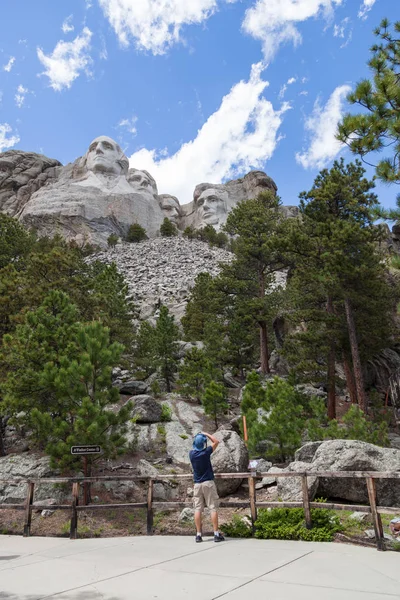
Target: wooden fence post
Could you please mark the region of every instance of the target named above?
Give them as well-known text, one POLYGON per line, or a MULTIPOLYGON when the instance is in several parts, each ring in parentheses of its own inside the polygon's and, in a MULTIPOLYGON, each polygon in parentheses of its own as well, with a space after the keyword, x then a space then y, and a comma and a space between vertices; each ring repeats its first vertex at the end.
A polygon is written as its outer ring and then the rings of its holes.
POLYGON ((77 507, 79 504, 79 482, 73 482, 72 493, 73 497, 72 502, 71 522, 70 529, 70 539, 77 539, 78 519, 78 514, 77 507))
POLYGON ((153 501, 154 481, 150 478, 149 483, 147 501, 147 535, 152 535, 153 533, 153 501))
POLYGON ((377 510, 376 497, 376 484, 374 479, 370 477, 366 478, 369 500, 373 522, 375 534, 376 543, 378 551, 386 551, 383 528, 381 517, 377 510))
POLYGON ((34 482, 28 482, 27 490, 27 494, 25 504, 25 513, 24 534, 23 532, 24 537, 30 537, 30 532, 32 513, 32 508, 34 493, 34 482))
POLYGON ((249 490, 250 507, 251 513, 252 529, 254 534, 254 529, 255 523, 257 519, 256 492, 256 488, 255 486, 256 482, 255 475, 257 474, 253 473, 251 477, 248 478, 249 490))
POLYGON ((312 527, 311 512, 310 508, 309 493, 308 487, 307 476, 303 474, 302 479, 302 490, 303 502, 305 517, 306 527, 307 529, 311 529, 312 527))

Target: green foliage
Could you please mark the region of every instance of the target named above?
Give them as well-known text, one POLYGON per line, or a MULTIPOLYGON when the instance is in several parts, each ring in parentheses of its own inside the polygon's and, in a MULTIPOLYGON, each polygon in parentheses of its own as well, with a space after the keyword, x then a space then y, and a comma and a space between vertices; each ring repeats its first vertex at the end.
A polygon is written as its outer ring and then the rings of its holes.
POLYGON ((179 375, 178 386, 181 393, 187 397, 194 398, 199 401, 204 391, 205 386, 210 382, 210 376, 211 366, 206 354, 205 351, 194 347, 185 356, 183 363, 179 369, 179 375))
POLYGON ((202 403, 206 414, 214 419, 215 427, 218 428, 218 417, 222 416, 229 408, 226 397, 226 390, 223 384, 211 381, 207 386, 202 397, 202 403))
POLYGON ((157 319, 155 327, 145 321, 142 322, 136 340, 135 364, 148 376, 158 370, 167 387, 167 391, 170 392, 174 375, 177 369, 178 357, 178 350, 179 330, 175 322, 174 316, 170 314, 167 307, 161 305, 159 316, 157 319))
POLYGON ((243 520, 243 518, 236 514, 234 514, 231 522, 227 523, 221 525, 221 529, 224 534, 229 537, 234 538, 248 538, 252 537, 252 529, 250 525, 243 520))
POLYGON ((156 398, 160 396, 161 392, 161 389, 159 381, 156 379, 151 383, 150 388, 152 393, 156 398))
POLYGON ((162 404, 162 408, 161 419, 162 422, 170 422, 172 419, 172 410, 170 406, 166 404, 162 404))
POLYGON ((335 419, 328 422, 326 418, 324 404, 320 399, 314 398, 312 402, 313 416, 307 421, 307 430, 310 440, 337 439, 343 439, 358 440, 389 448, 390 444, 388 436, 388 427, 386 422, 381 420, 376 421, 367 416, 357 405, 352 405, 342 419, 341 424, 335 419))
POLYGON ((194 239, 196 239, 196 230, 191 226, 187 226, 183 232, 183 237, 184 237, 191 240, 194 239))
MULTIPOLYGON (((9 367, 7 378, 1 388, 4 398, 3 410, 17 422, 25 425, 34 441, 50 455, 53 464, 63 468, 78 466, 77 459, 70 454, 70 446, 80 444, 101 444, 104 457, 114 457, 125 450, 125 425, 128 420, 131 406, 127 405, 115 414, 110 407, 118 402, 118 390, 112 387, 111 372, 120 360, 123 349, 122 344, 110 342, 109 330, 99 322, 80 323, 78 310, 63 292, 51 291, 37 310, 26 314, 24 323, 17 326, 15 333, 6 335, 4 341, 3 360, 9 367)), ((89 457, 89 466, 96 459, 89 457)))
POLYGON ((273 539, 296 540, 326 542, 333 541, 335 534, 342 529, 339 519, 336 514, 332 511, 324 509, 311 509, 312 529, 307 529, 305 525, 303 509, 276 508, 269 510, 261 509, 258 514, 258 518, 255 524, 255 537, 261 539, 273 539))
POLYGON ((358 114, 346 114, 339 126, 338 139, 347 144, 353 153, 363 157, 371 153, 386 151, 387 155, 379 161, 376 166, 377 176, 386 183, 399 183, 400 179, 399 159, 400 145, 400 36, 400 20, 392 26, 385 18, 374 32, 378 39, 378 43, 373 45, 371 49, 372 56, 368 63, 372 73, 372 78, 360 81, 353 92, 349 94, 348 99, 351 104, 361 106, 362 112, 358 114))
POLYGON ((108 247, 113 248, 116 246, 119 240, 119 236, 117 234, 113 233, 108 237, 107 241, 108 247))
POLYGON ((218 247, 223 248, 227 246, 229 242, 228 236, 223 232, 217 232, 215 228, 211 225, 207 225, 203 228, 195 231, 195 237, 198 239, 207 243, 212 247, 218 247))
POLYGON ((0 269, 12 263, 15 267, 18 267, 18 263, 27 255, 28 255, 35 241, 34 236, 30 233, 15 219, 3 213, 0 213, 0 269))
POLYGON ((209 273, 201 273, 196 277, 194 287, 193 287, 189 301, 186 307, 185 315, 182 319, 182 325, 184 330, 185 336, 188 341, 202 341, 204 338, 206 324, 215 319, 216 315, 219 314, 222 301, 220 293, 216 290, 213 278, 209 273))
POLYGON ((161 225, 160 229, 160 233, 162 237, 173 237, 178 235, 178 231, 177 228, 173 222, 166 217, 165 217, 162 224, 161 225))
POLYGON ((138 243, 148 239, 148 237, 146 231, 140 224, 136 223, 135 223, 131 225, 130 226, 126 237, 126 241, 132 243, 138 243))
POLYGON ((249 437, 249 446, 252 453, 262 453, 269 458, 277 458, 284 461, 292 456, 297 448, 301 445, 302 436, 305 426, 305 416, 302 397, 290 383, 277 377, 267 382, 264 390, 257 373, 251 373, 243 395, 242 411, 246 416, 248 425, 249 437))

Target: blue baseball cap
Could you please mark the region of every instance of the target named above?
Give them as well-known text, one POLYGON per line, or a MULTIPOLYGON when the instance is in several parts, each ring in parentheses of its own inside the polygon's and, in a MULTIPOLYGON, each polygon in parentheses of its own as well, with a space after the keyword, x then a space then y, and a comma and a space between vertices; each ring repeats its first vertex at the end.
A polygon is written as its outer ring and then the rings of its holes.
POLYGON ((196 435, 193 441, 193 448, 197 450, 203 450, 206 444, 207 440, 206 436, 204 436, 204 435, 200 433, 196 435))

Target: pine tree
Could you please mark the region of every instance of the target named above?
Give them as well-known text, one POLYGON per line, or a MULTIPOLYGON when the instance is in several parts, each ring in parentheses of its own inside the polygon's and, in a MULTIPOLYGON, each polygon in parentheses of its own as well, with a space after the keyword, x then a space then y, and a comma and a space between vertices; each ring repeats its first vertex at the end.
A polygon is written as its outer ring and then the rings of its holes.
POLYGON ((206 324, 215 318, 220 313, 223 301, 222 296, 216 289, 213 278, 209 273, 200 273, 196 278, 186 309, 185 314, 181 321, 184 330, 185 336, 188 341, 202 341, 204 338, 206 324))
POLYGON ((104 457, 113 457, 124 449, 124 425, 129 417, 130 405, 115 413, 109 409, 118 402, 118 390, 112 387, 111 372, 120 359, 124 347, 118 343, 110 343, 109 332, 100 322, 80 323, 78 310, 63 292, 51 291, 37 310, 27 313, 24 323, 17 326, 15 333, 5 336, 2 360, 8 365, 8 375, 1 387, 4 395, 4 411, 15 420, 26 425, 36 443, 48 453, 53 463, 61 468, 77 467, 76 457, 71 456, 69 446, 79 444, 101 444, 104 457))
POLYGON ((210 382, 210 376, 211 366, 204 350, 194 347, 185 356, 183 363, 179 369, 179 373, 178 386, 182 394, 200 401, 206 385, 210 382))
POLYGON ((271 291, 275 282, 274 274, 283 268, 281 256, 276 247, 276 241, 278 237, 279 226, 282 220, 282 213, 279 208, 279 198, 269 192, 264 192, 256 199, 239 202, 237 206, 232 210, 228 217, 225 229, 230 235, 236 236, 233 248, 235 259, 230 265, 223 265, 219 279, 219 289, 224 289, 228 295, 240 296, 242 304, 246 303, 247 314, 251 315, 259 331, 259 339, 261 370, 264 374, 269 372, 269 355, 270 347, 268 330, 273 319, 277 313, 277 306, 279 294, 271 291))
POLYGON ((229 408, 226 397, 226 389, 223 384, 211 381, 207 386, 202 397, 202 403, 206 414, 214 419, 215 427, 218 428, 218 418, 224 414, 229 408))
POLYGON ((373 45, 371 49, 372 57, 368 63, 373 75, 372 80, 366 79, 359 82, 354 92, 349 93, 348 99, 351 104, 358 105, 362 108, 362 112, 358 114, 346 114, 339 126, 338 139, 347 144, 353 153, 363 157, 373 152, 381 152, 388 148, 389 155, 379 161, 376 166, 377 176, 386 183, 400 183, 400 35, 400 21, 396 22, 392 29, 388 19, 383 19, 379 27, 374 32, 379 39, 379 43, 373 45))
POLYGON ((0 269, 1 269, 9 264, 18 265, 19 261, 28 255, 35 242, 35 237, 27 230, 15 219, 3 213, 0 213, 0 269))
POLYGON ((160 313, 155 326, 155 364, 158 368, 162 377, 166 383, 167 391, 171 393, 171 385, 177 368, 178 358, 178 351, 179 329, 175 322, 174 316, 170 314, 166 306, 161 306, 160 313))
POLYGON ((178 231, 174 223, 171 221, 166 217, 165 217, 163 222, 160 228, 160 233, 162 237, 173 237, 178 235, 178 231))
POLYGON ((126 238, 126 241, 130 243, 138 243, 148 239, 148 237, 146 233, 146 231, 140 224, 136 223, 130 225, 126 238))
POLYGON ((156 343, 155 328, 147 321, 142 321, 139 328, 136 338, 134 351, 135 365, 139 372, 148 378, 155 370, 157 348, 156 347, 156 343))

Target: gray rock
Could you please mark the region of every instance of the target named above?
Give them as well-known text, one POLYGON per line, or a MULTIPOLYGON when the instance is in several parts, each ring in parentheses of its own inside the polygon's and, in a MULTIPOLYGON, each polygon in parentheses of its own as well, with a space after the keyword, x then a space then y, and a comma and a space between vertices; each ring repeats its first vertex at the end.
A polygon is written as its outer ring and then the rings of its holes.
POLYGON ((143 381, 131 380, 124 382, 117 380, 114 384, 114 386, 119 388, 120 394, 127 395, 135 396, 140 395, 144 395, 148 390, 147 384, 143 381))
POLYGON ((136 467, 137 473, 139 476, 156 478, 159 474, 159 471, 150 463, 144 459, 141 459, 138 463, 136 467))
POLYGON ((167 453, 173 460, 175 462, 186 464, 190 464, 189 453, 192 448, 192 436, 188 434, 186 430, 179 421, 173 421, 165 423, 166 439, 167 453))
POLYGON ((179 519, 178 519, 180 523, 194 523, 194 516, 195 512, 193 508, 185 507, 180 514, 179 519))
POLYGON ((355 511, 357 512, 353 512, 348 518, 358 523, 361 523, 368 519, 368 514, 366 513, 355 511))
POLYGON ((61 163, 57 160, 51 159, 39 154, 17 150, 11 150, 0 154, 0 211, 7 213, 12 216, 16 216, 24 207, 34 192, 38 191, 41 187, 52 180, 55 180, 58 171, 57 167, 61 167, 61 163))
MULTIPOLYGON (((400 450, 389 448, 382 448, 365 442, 349 440, 329 440, 322 443, 316 451, 312 462, 293 462, 288 466, 287 471, 336 471, 361 471, 396 472, 400 470, 400 450)), ((311 498, 316 495, 329 498, 335 498, 358 503, 368 503, 368 495, 365 483, 359 479, 343 478, 309 478, 309 485, 311 498)), ((382 506, 397 506, 400 493, 400 480, 386 480, 376 481, 378 503, 382 506)), ((278 492, 283 500, 301 500, 301 480, 297 477, 297 481, 290 479, 278 479, 278 492)))
MULTIPOLYGON (((49 459, 35 454, 23 454, 21 455, 11 455, 0 458, 0 479, 29 478, 33 479, 54 477, 58 474, 51 468, 49 459)), ((25 500, 27 492, 27 483, 4 483, 0 481, 0 503, 19 503, 25 500)), ((35 485, 34 501, 39 501, 51 498, 61 501, 65 496, 70 497, 70 489, 65 494, 60 488, 48 483, 35 485)))
MULTIPOLYGON (((249 459, 247 449, 244 443, 237 433, 233 431, 218 431, 214 436, 221 442, 211 457, 213 468, 215 473, 230 473, 247 472, 249 459)), ((240 487, 243 479, 216 479, 216 483, 219 495, 223 497, 233 493, 240 487)))
POLYGON ((161 421, 162 413, 162 404, 149 395, 139 395, 132 398, 134 405, 133 411, 133 415, 136 419, 136 423, 157 423, 161 421))
POLYGON ((327 398, 327 392, 323 391, 322 389, 318 388, 315 387, 310 384, 299 384, 295 386, 297 390, 298 391, 307 396, 311 397, 315 397, 322 398, 326 400, 327 398))
POLYGON ((48 509, 44 509, 41 513, 41 516, 45 518, 53 515, 55 511, 53 510, 48 509))
MULTIPOLYGON (((297 502, 302 500, 302 479, 299 477, 277 478, 277 486, 278 496, 284 501, 289 501, 297 502)), ((289 472, 302 472, 310 470, 310 463, 297 462, 293 462, 285 469, 282 471, 289 472)), ((310 499, 314 499, 318 488, 318 477, 308 477, 308 486, 310 499)))
POLYGON ((233 375, 229 372, 225 372, 223 376, 225 384, 230 388, 235 389, 240 389, 242 386, 242 382, 241 382, 233 377, 233 375))
POLYGON ((263 487, 269 486, 277 483, 278 479, 278 478, 274 477, 273 474, 276 473, 282 472, 283 469, 276 467, 271 467, 268 472, 272 475, 267 476, 262 479, 262 483, 263 487))
POLYGON ((317 441, 311 442, 304 444, 300 449, 295 452, 295 461, 307 462, 311 463, 314 457, 317 450, 323 442, 321 441, 317 441))
POLYGON ((200 406, 195 408, 183 401, 178 401, 176 407, 178 412, 179 420, 184 422, 191 430, 196 429, 196 434, 200 428, 201 429, 200 425, 201 421, 204 416, 204 409, 200 406))

